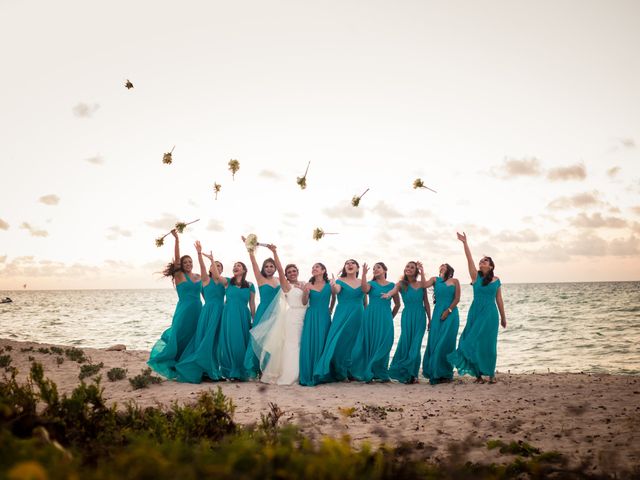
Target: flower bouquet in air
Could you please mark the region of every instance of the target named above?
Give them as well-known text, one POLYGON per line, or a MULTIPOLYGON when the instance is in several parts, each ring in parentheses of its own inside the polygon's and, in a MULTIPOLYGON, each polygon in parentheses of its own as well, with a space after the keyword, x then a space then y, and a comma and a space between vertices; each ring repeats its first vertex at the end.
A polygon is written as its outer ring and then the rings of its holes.
POLYGON ((413 182, 413 188, 415 189, 422 188, 427 189, 435 193, 437 193, 436 191, 430 188, 425 185, 422 179, 418 178, 413 182))
POLYGON ((229 168, 228 168, 232 173, 232 179, 235 180, 235 175, 239 169, 240 165, 239 161, 235 159, 231 159, 228 164, 229 168))
POLYGON ((163 154, 163 164, 171 164, 172 162, 172 153, 175 148, 175 144, 172 149, 170 151, 163 154))
POLYGON ((218 193, 219 193, 221 189, 221 185, 215 182, 214 181, 214 186, 213 186, 215 198, 216 201, 217 199, 218 193))
POLYGON ((359 196, 355 196, 353 197, 351 202, 353 207, 358 207, 361 199, 369 190, 369 188, 368 188, 359 196))
POLYGON ((307 167, 303 176, 301 177, 297 177, 297 183, 303 191, 307 186, 306 179, 307 175, 310 164, 310 162, 309 160, 307 167))
POLYGON ((257 236, 254 234, 249 234, 245 239, 245 248, 246 246, 248 252, 250 253, 254 253, 257 247, 260 246, 266 247, 269 245, 265 243, 259 243, 258 240, 257 236))
POLYGON ((321 239, 326 235, 330 235, 339 234, 336 232, 326 232, 321 228, 317 227, 319 228, 314 229, 313 234, 313 239, 317 241, 321 239))
MULTIPOLYGON (((179 234, 183 233, 186 227, 187 226, 197 222, 199 219, 195 220, 187 223, 181 222, 176 223, 174 228, 179 234)), ((164 239, 172 232, 170 231, 161 237, 160 237, 155 240, 156 247, 160 247, 164 245, 164 239)))

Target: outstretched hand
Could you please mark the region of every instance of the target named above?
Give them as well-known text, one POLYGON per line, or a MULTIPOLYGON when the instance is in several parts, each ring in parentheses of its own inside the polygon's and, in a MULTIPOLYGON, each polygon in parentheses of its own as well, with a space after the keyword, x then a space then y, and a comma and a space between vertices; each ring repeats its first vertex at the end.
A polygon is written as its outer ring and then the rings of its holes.
POLYGON ((332 272, 331 278, 329 284, 330 282, 331 287, 335 287, 336 283, 335 277, 333 273, 332 272))
POLYGON ((171 230, 171 233, 175 239, 178 239, 178 234, 176 229, 175 228, 171 230))
POLYGON ((199 254, 197 255, 201 255, 202 253, 202 248, 201 244, 199 240, 196 240, 194 244, 196 251, 199 254))
POLYGON ((365 262, 362 267, 363 276, 367 275, 368 271, 369 271, 369 267, 367 263, 365 262))
POLYGON ((212 252, 211 250, 209 254, 203 252, 203 255, 211 261, 213 261, 213 257, 212 252))
POLYGON ((461 233, 457 232, 457 236, 458 240, 465 244, 467 243, 467 237, 465 232, 461 233))
POLYGON ((312 288, 312 284, 310 282, 306 282, 303 286, 302 291, 303 289, 303 292, 308 294, 312 288))
POLYGON ((277 249, 277 247, 273 244, 267 244, 267 248, 272 252, 275 254, 277 249))

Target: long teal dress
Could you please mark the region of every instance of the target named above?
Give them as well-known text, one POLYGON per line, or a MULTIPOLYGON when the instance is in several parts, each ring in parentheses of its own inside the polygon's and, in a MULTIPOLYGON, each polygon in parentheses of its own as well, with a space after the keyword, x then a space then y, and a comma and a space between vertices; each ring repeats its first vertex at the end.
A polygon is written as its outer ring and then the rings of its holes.
POLYGON ((192 338, 195 334, 202 305, 200 297, 201 287, 201 281, 193 282, 189 276, 185 274, 186 280, 176 286, 178 301, 170 327, 163 332, 160 339, 156 342, 151 351, 147 364, 156 372, 168 378, 173 379, 177 377, 175 366, 192 338))
MULTIPOLYGON (((268 284, 264 284, 258 287, 260 298, 260 302, 256 310, 252 326, 252 328, 258 325, 260 322, 264 313, 273 300, 280 289, 279 285, 275 287, 268 284)), ((253 341, 250 336, 248 348, 245 353, 244 362, 244 366, 247 376, 251 378, 257 378, 260 373, 260 364, 259 360, 255 354, 254 349, 251 342, 253 341)))
POLYGON ((455 297, 456 285, 447 285, 443 278, 437 277, 434 287, 435 303, 427 344, 423 360, 423 374, 431 384, 437 384, 439 379, 453 379, 453 367, 447 359, 448 355, 455 351, 457 334, 459 327, 459 316, 458 307, 454 308, 444 321, 440 319, 444 311, 448 309, 455 297))
POLYGON ((327 337, 323 351, 314 369, 314 383, 325 383, 335 381, 342 381, 350 377, 351 356, 355 341, 361 327, 364 308, 363 304, 364 294, 360 286, 355 289, 342 280, 337 280, 337 284, 341 285, 341 290, 337 297, 338 303, 327 337))
POLYGON ((329 283, 326 283, 320 291, 311 290, 309 294, 309 306, 305 314, 304 322, 301 335, 299 369, 299 384, 306 386, 314 386, 316 383, 313 376, 314 368, 322 354, 331 323, 329 308, 331 296, 331 288, 329 283))
POLYGON ((216 381, 220 379, 218 356, 218 339, 221 319, 224 305, 225 289, 221 282, 217 284, 212 280, 202 289, 205 302, 199 317, 195 335, 189 343, 179 361, 175 367, 178 373, 177 379, 182 382, 200 383, 205 375, 210 379, 216 381))
POLYGON ((385 381, 389 380, 388 368, 390 351, 393 345, 394 333, 393 318, 391 308, 391 298, 385 299, 380 297, 394 288, 393 282, 382 287, 377 281, 370 281, 369 304, 365 309, 362 325, 352 355, 352 376, 359 380, 368 382, 374 379, 385 381))
POLYGON ((458 348, 447 357, 449 361, 458 371, 459 375, 468 374, 477 377, 483 375, 491 377, 495 375, 495 370, 497 354, 497 339, 499 323, 499 315, 496 303, 497 291, 501 284, 499 278, 486 286, 482 286, 482 278, 479 274, 473 284, 474 299, 468 311, 467 322, 459 340, 458 348))
POLYGON ((401 318, 401 333, 395 353, 389 369, 390 377, 403 383, 407 383, 418 378, 421 356, 421 346, 426 327, 426 314, 423 301, 424 288, 414 288, 409 284, 406 290, 399 288, 404 305, 401 318))
POLYGON ((226 290, 226 300, 221 320, 218 351, 221 377, 229 379, 242 380, 247 380, 244 359, 249 340, 251 320, 251 315, 248 306, 251 293, 255 293, 255 288, 252 283, 248 288, 242 288, 231 284, 231 279, 227 279, 228 283, 226 290))

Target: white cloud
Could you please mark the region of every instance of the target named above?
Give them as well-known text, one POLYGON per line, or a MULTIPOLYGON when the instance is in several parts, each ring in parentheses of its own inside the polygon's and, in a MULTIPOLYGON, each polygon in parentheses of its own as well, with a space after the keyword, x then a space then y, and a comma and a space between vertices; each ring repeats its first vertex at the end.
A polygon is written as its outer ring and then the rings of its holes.
POLYGON ((599 199, 599 193, 595 191, 593 192, 587 192, 581 193, 568 197, 565 196, 557 198, 548 204, 548 208, 555 210, 575 208, 580 208, 590 206, 598 205, 602 203, 599 199))
POLYGON ((91 164, 96 165, 103 165, 105 162, 103 157, 99 155, 95 155, 97 156, 90 157, 85 159, 85 161, 91 164))
POLYGON ((618 217, 604 217, 599 212, 589 215, 581 212, 569 222, 574 226, 584 228, 623 228, 627 225, 626 221, 618 217))
POLYGON ((364 218, 364 209, 360 208, 353 207, 350 202, 344 201, 346 202, 341 202, 333 206, 324 208, 322 209, 322 213, 331 218, 364 218))
POLYGON ((131 237, 132 233, 131 231, 122 228, 118 226, 112 226, 108 228, 109 234, 105 237, 110 240, 114 240, 120 237, 131 237))
POLYGON ((564 167, 560 167, 549 170, 547 174, 547 178, 552 181, 577 180, 583 180, 587 177, 586 167, 582 164, 575 165, 564 167))
POLYGON ((39 229, 37 227, 33 227, 33 226, 26 222, 23 222, 19 228, 28 230, 31 235, 35 237, 47 237, 49 233, 45 230, 39 229))
POLYGON ((516 231, 518 232, 504 231, 498 235, 497 240, 504 242, 526 243, 535 242, 540 240, 539 236, 531 229, 524 229, 526 230, 516 231))
POLYGON ((370 210, 382 218, 387 219, 402 218, 405 216, 401 212, 392 206, 388 205, 383 201, 381 201, 370 210))
POLYGON ((509 158, 505 158, 502 165, 499 167, 494 167, 492 170, 492 174, 497 177, 505 179, 523 176, 539 176, 542 172, 539 159, 535 157, 527 157, 521 159, 509 158))
POLYGON ((57 195, 53 194, 48 194, 50 195, 44 195, 39 198, 39 202, 48 205, 56 205, 59 203, 60 199, 57 195))
POLYGON ((144 222, 149 226, 167 231, 171 230, 175 225, 177 223, 180 221, 177 216, 164 212, 161 217, 155 220, 148 221, 144 222))
POLYGON ((612 178, 616 176, 621 171, 621 167, 617 166, 614 166, 606 171, 607 175, 612 178))
POLYGON ((280 175, 275 172, 271 170, 263 169, 258 174, 259 177, 267 179, 280 180, 282 177, 280 175))
POLYGON ((224 227, 223 222, 220 221, 215 219, 210 219, 210 220, 207 226, 207 230, 220 232, 224 231, 224 227))
POLYGON ((95 112, 101 107, 96 103, 91 105, 83 102, 81 102, 73 107, 72 111, 74 115, 80 118, 88 118, 92 117, 95 112))

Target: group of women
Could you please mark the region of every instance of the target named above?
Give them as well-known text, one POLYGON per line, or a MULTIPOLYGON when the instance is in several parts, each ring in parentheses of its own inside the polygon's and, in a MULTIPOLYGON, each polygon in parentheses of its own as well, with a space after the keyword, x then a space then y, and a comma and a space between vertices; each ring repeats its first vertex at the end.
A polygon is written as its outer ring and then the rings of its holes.
POLYGON ((193 260, 187 255, 181 256, 177 231, 172 231, 175 241, 175 257, 163 273, 173 279, 179 297, 172 323, 152 348, 148 365, 165 377, 184 382, 199 383, 204 379, 242 381, 257 379, 265 383, 313 385, 332 382, 348 381, 417 383, 421 363, 423 375, 433 384, 452 381, 454 367, 461 374, 472 374, 478 382, 495 382, 498 325, 507 326, 499 278, 494 275, 495 264, 490 257, 483 257, 476 268, 464 233, 457 237, 463 243, 473 290, 473 301, 468 311, 467 322, 456 348, 459 320, 460 283, 454 276, 454 269, 448 264, 440 265, 438 277, 426 278, 421 262, 408 261, 401 279, 396 283, 387 280, 387 266, 382 261, 372 265, 372 280, 367 280, 370 268, 352 259, 346 260, 338 279, 330 278, 323 263, 314 263, 309 282, 299 282, 296 264, 282 265, 275 245, 267 245, 273 256, 259 266, 252 248, 248 252, 260 295, 260 304, 255 309, 255 286, 246 280, 247 268, 241 261, 234 264, 231 277, 222 276, 223 266, 203 251, 200 242, 194 243, 201 274, 193 274, 193 260), (401 330, 395 354, 390 362, 390 354, 394 341, 393 319, 400 309, 400 297, 404 306, 401 316, 401 330), (421 346, 426 329, 428 333, 427 350, 421 356, 421 346), (433 316, 426 292, 433 286, 433 316), (211 264, 207 270, 205 256, 211 264))

